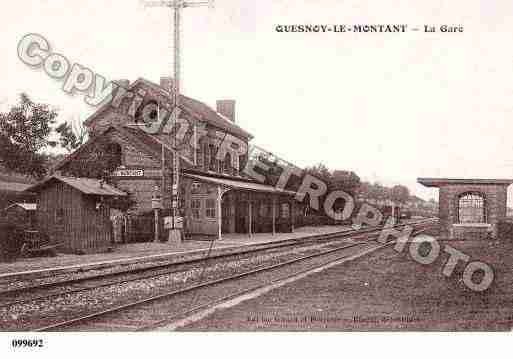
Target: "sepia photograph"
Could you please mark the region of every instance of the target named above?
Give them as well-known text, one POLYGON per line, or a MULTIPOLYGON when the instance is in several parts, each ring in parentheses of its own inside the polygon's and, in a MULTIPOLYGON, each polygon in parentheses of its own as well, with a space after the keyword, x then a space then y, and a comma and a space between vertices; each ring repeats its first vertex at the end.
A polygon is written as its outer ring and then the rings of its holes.
POLYGON ((473 355, 474 337, 499 336, 507 345, 513 322, 513 145, 509 135, 513 129, 513 1, 457 0, 110 0, 11 0, 0 3, 0 336, 6 356, 28 353, 52 357, 68 355, 71 346, 96 353, 139 357, 146 345, 161 350, 178 342, 174 355, 209 355, 228 349, 234 357, 257 355, 256 342, 270 355, 323 356, 339 341, 351 342, 373 356, 382 355, 379 344, 408 334, 416 351, 428 341, 456 339, 467 345, 452 348, 452 355, 473 355))

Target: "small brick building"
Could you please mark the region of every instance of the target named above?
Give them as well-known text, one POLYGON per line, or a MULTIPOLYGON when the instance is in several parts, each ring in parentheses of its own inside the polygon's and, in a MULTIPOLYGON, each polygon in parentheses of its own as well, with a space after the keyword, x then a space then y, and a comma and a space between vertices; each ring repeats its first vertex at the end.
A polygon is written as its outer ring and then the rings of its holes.
POLYGON ((455 179, 433 178, 418 178, 417 182, 427 187, 439 187, 439 213, 441 233, 441 238, 458 239, 482 239, 497 235, 497 223, 506 216, 507 200, 507 187, 513 183, 513 179, 455 179))

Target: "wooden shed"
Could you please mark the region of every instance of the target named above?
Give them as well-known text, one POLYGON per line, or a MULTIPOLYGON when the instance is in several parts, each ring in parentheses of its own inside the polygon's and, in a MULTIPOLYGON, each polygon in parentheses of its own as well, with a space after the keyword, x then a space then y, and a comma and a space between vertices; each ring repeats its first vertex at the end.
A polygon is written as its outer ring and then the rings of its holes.
POLYGON ((65 177, 60 175, 54 175, 26 189, 37 194, 37 214, 38 230, 45 233, 49 236, 52 243, 60 243, 59 251, 78 253, 85 253, 100 252, 112 245, 112 234, 110 218, 110 209, 107 203, 108 197, 118 197, 127 196, 124 192, 100 180, 88 178, 65 177))
POLYGON ((36 216, 37 203, 14 203, 7 207, 3 211, 3 215, 5 219, 9 224, 13 224, 26 229, 35 229, 37 221, 36 216))

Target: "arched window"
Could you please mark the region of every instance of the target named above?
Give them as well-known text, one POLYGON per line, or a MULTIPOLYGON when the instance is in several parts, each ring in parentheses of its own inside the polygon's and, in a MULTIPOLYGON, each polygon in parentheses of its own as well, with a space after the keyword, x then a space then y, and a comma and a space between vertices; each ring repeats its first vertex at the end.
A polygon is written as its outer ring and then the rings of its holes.
POLYGON ((146 124, 150 124, 154 122, 158 121, 158 114, 159 106, 157 101, 151 100, 139 106, 135 115, 135 123, 146 124))
POLYGON ((480 193, 472 192, 468 192, 470 193, 465 193, 459 196, 458 205, 458 214, 460 223, 486 223, 485 205, 485 201, 484 196, 480 193))

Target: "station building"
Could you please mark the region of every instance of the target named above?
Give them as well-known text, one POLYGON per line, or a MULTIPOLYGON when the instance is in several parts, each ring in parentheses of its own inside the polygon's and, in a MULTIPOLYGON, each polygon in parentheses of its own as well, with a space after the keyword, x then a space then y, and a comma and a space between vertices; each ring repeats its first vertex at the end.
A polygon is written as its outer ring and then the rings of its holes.
MULTIPOLYGON (((253 136, 235 123, 235 100, 218 101, 216 110, 195 99, 180 95, 181 116, 194 125, 184 128, 186 140, 179 146, 171 140, 171 135, 162 129, 155 133, 149 133, 143 129, 144 124, 140 110, 148 103, 157 103, 157 111, 151 115, 158 119, 161 106, 172 108, 168 91, 170 78, 162 78, 159 85, 140 77, 133 83, 123 80, 117 82, 122 88, 142 97, 138 106, 134 106, 134 100, 127 97, 116 106, 111 106, 116 98, 100 107, 85 121, 90 137, 86 143, 58 164, 53 170, 60 176, 72 176, 72 169, 84 160, 94 155, 95 145, 99 143, 108 144, 109 151, 119 154, 121 164, 110 176, 109 183, 130 196, 136 202, 129 210, 130 218, 145 218, 148 232, 152 229, 161 228, 161 234, 165 233, 166 224, 164 218, 169 215, 172 199, 172 160, 174 155, 180 158, 179 204, 186 238, 204 237, 212 239, 222 238, 223 233, 244 233, 293 231, 296 208, 295 193, 265 185, 245 175, 242 170, 249 153, 240 154, 240 149, 234 147, 230 149, 223 160, 217 160, 216 155, 222 139, 228 134, 235 137, 247 146, 253 136), (154 204, 157 197, 161 197, 162 208, 159 217, 154 216, 154 204), (199 128, 203 134, 193 146, 199 128)), ((151 233, 147 233, 147 240, 151 240, 151 233)))

